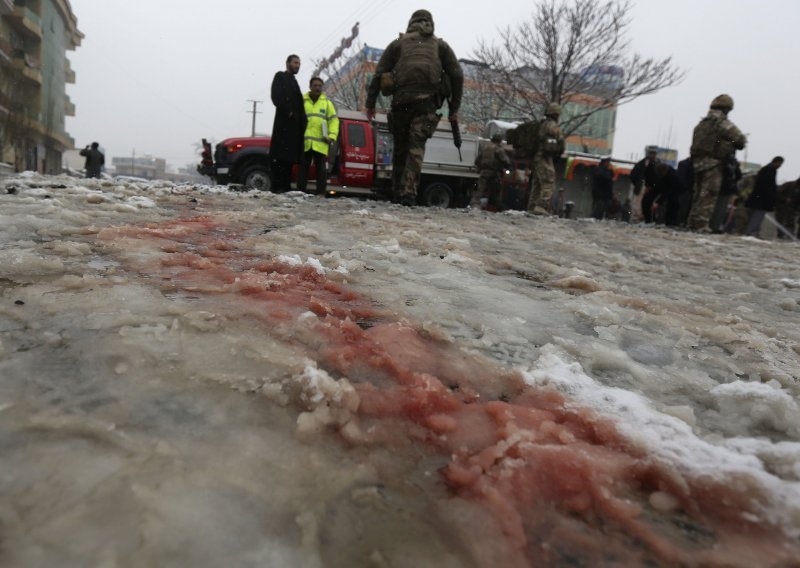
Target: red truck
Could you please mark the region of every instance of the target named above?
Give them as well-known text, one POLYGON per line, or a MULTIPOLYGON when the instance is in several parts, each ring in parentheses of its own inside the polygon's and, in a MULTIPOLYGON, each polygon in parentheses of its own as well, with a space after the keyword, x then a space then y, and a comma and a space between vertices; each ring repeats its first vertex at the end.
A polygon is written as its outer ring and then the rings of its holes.
MULTIPOLYGON (((392 163, 392 137, 388 130, 385 115, 379 115, 371 124, 363 113, 344 110, 339 113, 340 125, 338 141, 330 148, 328 164, 329 179, 327 191, 329 195, 357 195, 389 199, 391 193, 392 163)), ((474 162, 480 139, 474 136, 464 135, 460 153, 454 145, 449 122, 441 121, 437 131, 427 144, 418 193, 419 204, 443 207, 466 206, 478 177, 474 162)), ((268 191, 271 187, 269 147, 270 136, 227 138, 217 144, 212 157, 210 146, 204 145, 204 160, 198 167, 199 173, 212 177, 218 184, 237 184, 250 188, 268 191)), ((309 177, 309 187, 314 187, 313 165, 309 177)))

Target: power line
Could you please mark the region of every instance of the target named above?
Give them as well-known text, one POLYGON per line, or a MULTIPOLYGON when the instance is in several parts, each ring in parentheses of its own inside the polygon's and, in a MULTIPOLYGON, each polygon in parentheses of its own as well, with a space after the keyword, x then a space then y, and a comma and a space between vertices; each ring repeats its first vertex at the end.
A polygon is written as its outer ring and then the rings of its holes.
POLYGON ((248 113, 252 113, 252 127, 251 136, 255 137, 256 118, 256 114, 261 114, 262 112, 257 110, 257 105, 264 102, 260 100, 255 100, 249 99, 248 102, 252 102, 253 106, 252 111, 245 111, 248 113))

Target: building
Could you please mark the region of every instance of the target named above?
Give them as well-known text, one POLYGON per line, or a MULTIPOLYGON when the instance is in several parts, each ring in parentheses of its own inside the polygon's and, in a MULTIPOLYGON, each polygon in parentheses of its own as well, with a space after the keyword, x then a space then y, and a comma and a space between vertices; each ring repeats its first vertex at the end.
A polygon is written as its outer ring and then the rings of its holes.
POLYGON ((150 180, 161 180, 166 179, 166 160, 146 155, 141 157, 113 157, 112 162, 116 176, 128 176, 142 178, 150 180))
MULTIPOLYGON (((460 58, 465 77, 463 101, 459 114, 463 131, 481 134, 490 120, 499 120, 509 122, 520 122, 529 119, 504 106, 497 94, 499 81, 493 79, 481 63, 460 58)), ((364 45, 358 52, 336 69, 332 69, 330 77, 326 82, 326 94, 340 106, 351 110, 364 109, 367 87, 374 74, 376 66, 384 50, 364 45)), ((612 154, 616 117, 616 107, 596 111, 567 138, 567 151, 587 153, 597 155, 608 155, 612 154)), ((584 70, 582 76, 588 82, 613 89, 623 77, 623 70, 617 67, 597 67, 584 70)), ((589 93, 581 93, 563 105, 562 121, 572 116, 577 116, 601 105, 603 98, 589 93)), ((378 109, 387 109, 387 101, 379 95, 377 105, 378 109)), ((534 74, 538 72, 531 69, 520 69, 519 73, 534 74)))
POLYGON ((52 174, 61 173, 62 152, 74 148, 74 141, 65 130, 65 117, 75 115, 75 107, 66 92, 66 84, 75 84, 75 75, 66 56, 67 51, 76 49, 84 36, 79 30, 69 0, 0 0, 0 162, 11 164, 15 171, 29 170, 52 174))
POLYGON ((654 151, 658 160, 674 168, 676 168, 678 164, 678 150, 659 146, 657 145, 649 145, 645 147, 645 157, 649 152, 654 151))

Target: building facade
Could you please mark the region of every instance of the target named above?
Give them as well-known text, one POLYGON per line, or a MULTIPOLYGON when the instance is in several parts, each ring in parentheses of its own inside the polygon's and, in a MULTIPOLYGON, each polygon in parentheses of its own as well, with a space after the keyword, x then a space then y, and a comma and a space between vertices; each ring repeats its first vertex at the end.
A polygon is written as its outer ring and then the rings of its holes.
MULTIPOLYGON (((505 105, 497 93, 498 85, 479 62, 462 59, 460 61, 465 76, 463 100, 459 113, 462 130, 472 133, 486 135, 485 129, 489 121, 521 122, 531 117, 519 116, 519 112, 505 105)), ((365 46, 333 72, 326 82, 326 92, 339 106, 353 110, 364 109, 366 90, 374 74, 376 66, 384 50, 365 46)), ((616 114, 616 106, 595 111, 566 139, 567 151, 587 153, 597 155, 610 155, 613 148, 616 114)), ((603 97, 585 93, 573 97, 563 105, 562 120, 585 113, 603 105, 603 97)), ((620 80, 621 68, 603 68, 584 70, 588 80, 600 75, 611 89, 620 80)), ((378 109, 388 109, 388 101, 379 95, 377 105, 378 109)), ((522 74, 532 70, 520 70, 522 74)))
POLYGON ((166 179, 166 160, 147 155, 138 157, 112 157, 112 163, 116 176, 128 176, 142 178, 150 180, 161 180, 166 179))
POLYGON ((74 147, 74 141, 65 130, 66 116, 75 116, 75 107, 66 92, 66 84, 75 84, 75 75, 65 54, 80 45, 83 35, 77 28, 77 21, 68 0, 0 0, 0 162, 11 164, 15 171, 29 170, 50 174, 61 173, 62 153, 74 147))

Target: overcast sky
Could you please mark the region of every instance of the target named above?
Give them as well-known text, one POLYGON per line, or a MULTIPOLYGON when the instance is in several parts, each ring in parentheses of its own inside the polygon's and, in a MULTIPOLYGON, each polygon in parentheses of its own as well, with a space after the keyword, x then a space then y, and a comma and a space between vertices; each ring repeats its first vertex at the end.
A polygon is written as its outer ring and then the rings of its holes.
MULTIPOLYGON (((256 132, 270 133, 274 113, 268 90, 274 73, 282 68, 287 54, 298 53, 303 61, 298 80, 305 90, 316 58, 328 56, 357 21, 361 23, 361 42, 383 48, 405 28, 412 10, 425 7, 433 13, 437 35, 447 40, 459 58, 470 58, 479 38, 494 40, 498 29, 529 18, 537 2, 530 0, 444 0, 409 3, 398 0, 341 0, 324 4, 246 0, 70 0, 85 38, 77 51, 67 53, 77 77, 75 85, 68 85, 68 93, 76 106, 76 116, 67 120, 67 129, 79 147, 96 140, 105 147, 108 157, 152 154, 177 167, 199 160, 194 146, 203 136, 217 141, 230 136, 250 134, 252 99, 260 101, 256 132)), ((622 106, 618 114, 614 158, 639 159, 645 145, 654 143, 678 148, 681 159, 687 155, 693 127, 706 112, 711 98, 723 92, 734 96, 735 108, 729 117, 749 136, 747 156, 740 152, 738 158, 765 163, 778 153, 788 159, 778 177, 795 180, 800 174, 800 111, 800 78, 796 71, 800 57, 800 0, 638 0, 632 13, 631 48, 644 56, 671 57, 688 74, 682 84, 622 106)))

